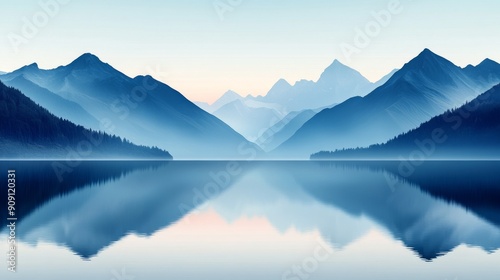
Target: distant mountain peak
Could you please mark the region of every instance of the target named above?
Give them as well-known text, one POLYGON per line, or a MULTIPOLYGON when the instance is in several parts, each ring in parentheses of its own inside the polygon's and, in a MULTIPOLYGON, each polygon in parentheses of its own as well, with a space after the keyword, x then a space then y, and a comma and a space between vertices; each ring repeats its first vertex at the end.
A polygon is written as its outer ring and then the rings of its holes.
POLYGON ((84 53, 84 54, 80 56, 68 65, 68 67, 77 68, 77 69, 81 68, 100 67, 101 67, 108 64, 101 61, 96 55, 89 53, 84 53))
POLYGON ((151 79, 155 80, 153 79, 155 78, 150 75, 139 75, 135 77, 132 79, 137 80, 142 80, 148 78, 146 79, 151 79))
POLYGON ((237 96, 241 97, 239 94, 232 90, 230 90, 226 91, 223 95, 232 96, 237 96))
POLYGON ((31 69, 38 70, 39 68, 38 64, 37 63, 34 63, 27 65, 21 68, 24 69, 31 69))
POLYGON ((353 69, 339 61, 338 59, 335 59, 330 66, 326 68, 325 72, 329 71, 346 70, 344 69, 352 70, 354 70, 353 69))
POLYGON ((309 85, 313 85, 314 83, 314 81, 305 79, 301 79, 297 81, 296 81, 293 86, 295 87, 309 85))
POLYGON ((234 91, 232 90, 228 90, 222 95, 220 99, 225 100, 235 100, 243 98, 243 97, 234 91))
POLYGON ((14 71, 13 73, 28 73, 33 71, 37 71, 40 70, 40 69, 37 63, 33 63, 22 67, 19 69, 14 71))
POLYGON ((482 76, 485 78, 490 79, 495 77, 499 77, 500 69, 500 64, 495 61, 492 60, 487 58, 480 63, 476 66, 468 66, 464 69, 470 73, 468 74, 476 73, 474 74, 482 76))
POLYGON ((493 69, 500 68, 500 64, 495 61, 488 58, 487 58, 475 66, 471 64, 469 64, 463 69, 470 71, 474 71, 478 69, 482 69, 493 68, 493 69))
POLYGON ((452 62, 441 56, 431 51, 430 49, 426 48, 419 55, 409 62, 409 63, 416 62, 422 62, 431 63, 429 62, 438 63, 444 63, 454 65, 452 62))
POLYGON ((359 82, 368 84, 369 82, 363 75, 356 70, 340 62, 339 60, 335 59, 331 65, 325 69, 325 70, 321 75, 317 82, 320 84, 327 84, 336 83, 340 84, 346 81, 350 81, 353 79, 358 80, 355 82, 359 82))
POLYGON ((213 110, 215 111, 217 110, 223 106, 236 100, 244 99, 243 98, 243 97, 237 93, 232 90, 228 90, 218 99, 212 104, 211 105, 213 110))
POLYGON ((277 91, 281 93, 283 91, 289 90, 292 87, 290 83, 289 83, 284 79, 279 79, 273 86, 269 92, 268 91, 268 95, 269 93, 273 94, 272 93, 277 91))
POLYGON ((345 66, 345 64, 344 64, 337 59, 335 59, 332 63, 331 65, 334 66, 345 66))
POLYGON ((429 48, 425 48, 421 53, 422 54, 436 54, 429 49, 429 48))
POLYGON ((74 61, 77 61, 94 62, 102 62, 97 56, 91 53, 85 53, 83 54, 74 61))
POLYGON ((280 86, 284 85, 287 86, 285 85, 291 86, 289 82, 282 78, 280 78, 275 84, 275 86, 280 86))
POLYGON ((498 65, 500 64, 495 61, 488 58, 484 59, 478 66, 500 66, 498 65))
POLYGON ((460 68, 447 59, 436 54, 427 48, 414 58, 403 67, 401 72, 405 73, 417 71, 419 72, 423 71, 430 75, 435 77, 437 75, 443 75, 450 71, 457 70, 460 68))
POLYGON ((418 59, 430 59, 438 57, 440 57, 429 49, 427 48, 426 48, 415 58, 418 59))
POLYGON ((481 63, 498 63, 494 61, 494 60, 488 58, 484 59, 481 63))
POLYGON ((271 100, 275 101, 279 99, 289 91, 292 87, 293 86, 284 79, 282 78, 276 82, 268 92, 266 95, 266 98, 270 98, 271 100))
POLYGON ((457 66, 447 59, 436 54, 426 47, 423 51, 407 63, 388 80, 384 85, 391 85, 401 79, 414 83, 416 79, 422 79, 425 77, 437 83, 442 83, 446 81, 451 82, 452 78, 451 77, 455 75, 461 75, 460 72, 461 68, 457 66))

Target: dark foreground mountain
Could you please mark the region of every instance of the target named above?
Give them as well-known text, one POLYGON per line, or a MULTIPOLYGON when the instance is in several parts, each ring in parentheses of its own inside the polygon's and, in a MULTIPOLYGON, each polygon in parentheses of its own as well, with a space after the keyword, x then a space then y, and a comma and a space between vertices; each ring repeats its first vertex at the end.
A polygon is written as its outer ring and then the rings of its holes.
POLYGON ((6 86, 0 82, 0 158, 19 159, 32 159, 55 158, 76 160, 87 159, 172 159, 171 155, 167 152, 160 149, 141 146, 137 146, 124 139, 104 133, 90 130, 53 115, 17 90, 6 86))
POLYGON ((322 152, 312 155, 312 159, 350 158, 408 159, 412 160, 433 159, 500 159, 500 154, 500 84, 457 109, 449 111, 424 123, 419 127, 395 138, 382 145, 374 145, 364 149, 355 149, 339 150, 335 152, 322 152))

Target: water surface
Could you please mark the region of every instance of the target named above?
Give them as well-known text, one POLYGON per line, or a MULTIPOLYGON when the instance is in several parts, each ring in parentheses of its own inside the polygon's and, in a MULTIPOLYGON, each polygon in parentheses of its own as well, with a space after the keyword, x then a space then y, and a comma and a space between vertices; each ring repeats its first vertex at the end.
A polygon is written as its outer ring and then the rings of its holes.
MULTIPOLYGON (((429 162, 422 164, 391 162, 84 162, 66 169, 68 163, 40 162, 3 162, 0 167, 5 182, 7 169, 15 169, 17 177, 17 207, 18 273, 7 272, 6 265, 0 271, 2 279, 241 279, 500 279, 500 162, 429 162)), ((7 253, 6 211, 1 212, 1 244, 7 253)), ((6 184, 2 184, 2 201, 6 195, 6 184)))

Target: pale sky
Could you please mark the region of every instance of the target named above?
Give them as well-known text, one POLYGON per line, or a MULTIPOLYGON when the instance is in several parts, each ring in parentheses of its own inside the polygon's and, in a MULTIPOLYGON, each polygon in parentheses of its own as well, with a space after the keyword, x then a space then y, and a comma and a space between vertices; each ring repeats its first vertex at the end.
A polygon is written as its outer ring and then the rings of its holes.
POLYGON ((150 74, 178 90, 191 100, 212 102, 230 88, 242 95, 265 94, 278 79, 284 78, 291 83, 302 79, 317 80, 324 69, 336 58, 359 71, 371 81, 375 81, 395 68, 399 68, 426 47, 462 66, 478 63, 487 57, 500 63, 500 0, 461 1, 457 0, 399 0, 390 12, 388 6, 395 0, 303 0, 165 0, 161 1, 99 0, 34 0, 14 1, 0 0, 0 71, 11 71, 34 62, 47 69, 67 64, 83 53, 90 52, 131 77, 142 74, 150 74), (355 35, 368 27, 368 41, 358 43, 358 52, 347 57, 341 49, 348 44, 356 48, 355 35), (373 12, 389 11, 392 19, 376 24, 373 12), (59 3, 54 10, 43 8, 40 3, 59 3))

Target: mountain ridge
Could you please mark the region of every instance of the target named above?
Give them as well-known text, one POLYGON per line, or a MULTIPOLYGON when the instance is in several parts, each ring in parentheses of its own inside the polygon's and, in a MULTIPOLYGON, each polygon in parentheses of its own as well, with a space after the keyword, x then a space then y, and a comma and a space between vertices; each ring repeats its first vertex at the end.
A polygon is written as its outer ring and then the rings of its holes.
MULTIPOLYGON (((84 54, 65 66, 61 66, 51 70, 43 70, 32 67, 23 67, 13 72, 1 76, 1 81, 8 82, 21 75, 31 82, 55 94, 68 101, 79 105, 94 118, 99 121, 99 126, 89 128, 96 130, 101 129, 102 123, 110 123, 116 129, 112 132, 143 145, 168 148, 176 158, 185 159, 226 159, 245 158, 258 153, 262 153, 260 149, 217 118, 202 110, 177 91, 169 86, 148 76, 129 77, 90 54, 84 54)), ((62 114, 62 107, 56 112, 51 112, 57 115, 62 114)))
POLYGON ((487 159, 491 158, 496 159, 500 158, 499 148, 500 138, 500 83, 471 101, 456 109, 450 110, 433 118, 414 129, 399 135, 385 143, 380 145, 373 145, 367 148, 340 150, 333 152, 321 152, 311 155, 312 159, 343 158, 391 158, 391 159, 412 157, 412 153, 417 153, 427 159, 487 159))
POLYGON ((384 142, 400 134, 416 127, 433 117, 473 99, 492 86, 493 81, 500 81, 500 71, 489 80, 481 80, 469 76, 466 71, 440 56, 426 49, 396 72, 385 84, 377 88, 363 98, 352 98, 343 103, 332 108, 323 110, 302 126, 293 136, 274 151, 274 156, 281 157, 285 156, 302 158, 318 151, 361 147, 384 142))
POLYGON ((65 159, 71 157, 68 155, 77 155, 76 161, 79 157, 87 159, 121 159, 125 158, 154 159, 173 159, 168 152, 158 149, 135 145, 124 139, 104 133, 86 129, 82 126, 78 126, 62 118, 58 118, 42 107, 35 103, 16 89, 7 86, 0 82, 0 142, 1 158, 32 159, 44 158, 55 159, 65 159))

